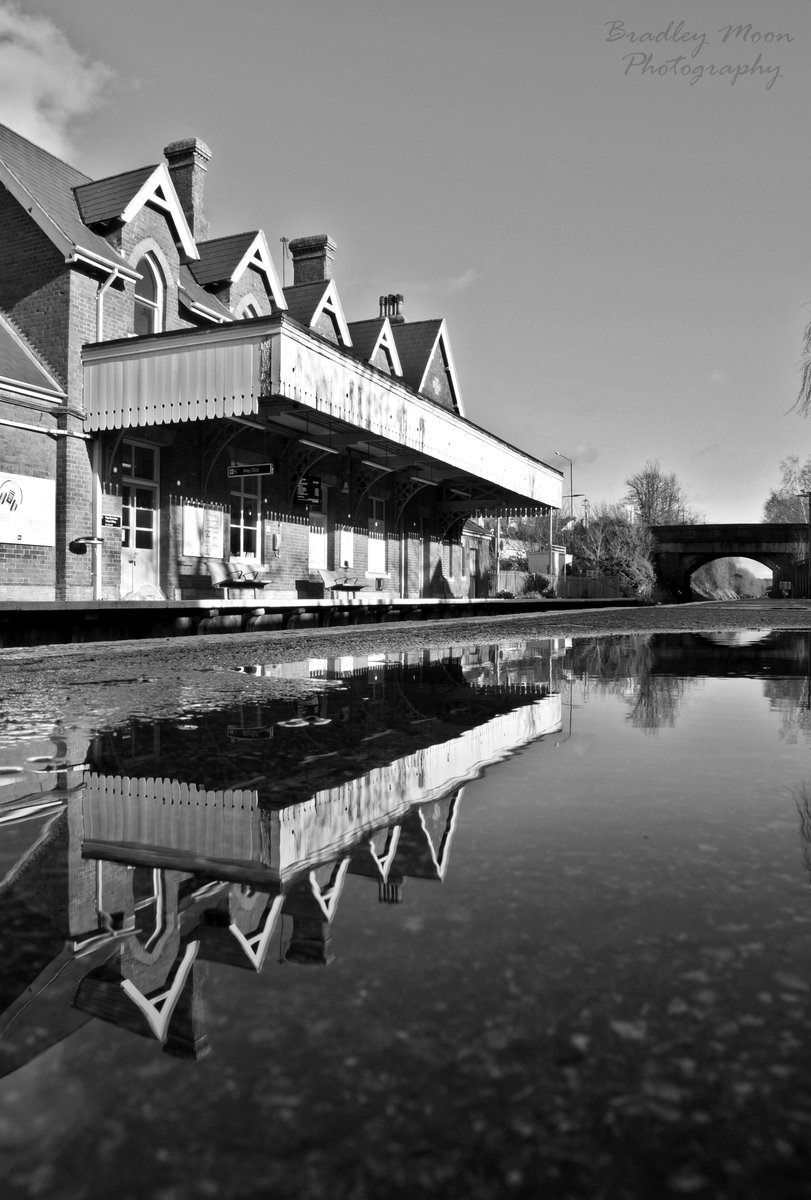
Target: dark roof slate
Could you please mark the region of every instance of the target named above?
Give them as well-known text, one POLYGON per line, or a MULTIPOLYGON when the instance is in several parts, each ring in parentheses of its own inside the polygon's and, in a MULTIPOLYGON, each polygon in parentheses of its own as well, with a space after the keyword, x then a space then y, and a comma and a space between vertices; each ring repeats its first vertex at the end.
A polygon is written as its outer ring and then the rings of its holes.
POLYGON ((0 377, 14 381, 19 384, 55 391, 60 390, 58 383, 6 317, 0 312, 0 377))
POLYGON ((194 263, 192 271, 197 281, 202 285, 217 283, 230 279, 235 269, 250 246, 256 240, 259 230, 210 240, 196 245, 200 256, 199 261, 194 263))
POLYGON ((378 318, 349 323, 348 326, 352 340, 352 353, 364 361, 369 361, 383 325, 386 318, 378 318))
POLYGON ((99 222, 113 219, 120 216, 130 201, 156 169, 156 165, 152 165, 100 180, 80 185, 75 187, 75 194, 83 220, 88 225, 93 225, 99 222))
POLYGON ((6 126, 0 124, 0 160, 61 232, 72 244, 93 252, 109 262, 124 264, 124 260, 106 240, 87 228, 82 220, 74 190, 91 182, 90 178, 29 141, 6 126))
POLYGON ((284 288, 284 294, 287 305, 287 315, 309 327, 315 313, 331 281, 319 281, 317 282, 284 288))
POLYGON ((418 391, 442 323, 441 318, 416 322, 392 323, 392 330, 403 372, 403 381, 413 389, 418 391))

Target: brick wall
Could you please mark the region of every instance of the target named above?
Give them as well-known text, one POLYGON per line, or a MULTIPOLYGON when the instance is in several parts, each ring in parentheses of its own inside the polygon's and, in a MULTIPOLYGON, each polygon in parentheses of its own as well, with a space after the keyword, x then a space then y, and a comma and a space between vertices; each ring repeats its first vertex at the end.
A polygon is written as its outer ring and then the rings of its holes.
POLYGON ((255 268, 249 267, 233 285, 224 287, 215 293, 220 300, 235 313, 239 312, 241 304, 250 300, 256 305, 261 315, 270 315, 273 307, 266 285, 264 277, 255 268))
POLYGON ((69 271, 63 257, 6 190, 0 188, 0 228, 4 232, 0 242, 0 306, 14 318, 34 346, 53 369, 61 384, 66 386, 68 371, 68 334, 70 299, 69 271))

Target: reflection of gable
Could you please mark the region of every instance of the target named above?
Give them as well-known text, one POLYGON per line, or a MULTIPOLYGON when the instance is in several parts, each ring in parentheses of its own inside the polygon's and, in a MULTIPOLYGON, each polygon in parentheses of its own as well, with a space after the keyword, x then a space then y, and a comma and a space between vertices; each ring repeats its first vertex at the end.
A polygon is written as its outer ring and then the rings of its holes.
POLYGON ((333 788, 322 789, 307 800, 280 810, 262 810, 255 789, 210 791, 169 780, 142 780, 89 774, 84 800, 84 856, 134 864, 192 870, 215 878, 279 884, 349 851, 364 835, 397 823, 412 807, 438 802, 516 749, 560 727, 560 695, 552 695, 497 716, 448 740, 424 747, 333 788))

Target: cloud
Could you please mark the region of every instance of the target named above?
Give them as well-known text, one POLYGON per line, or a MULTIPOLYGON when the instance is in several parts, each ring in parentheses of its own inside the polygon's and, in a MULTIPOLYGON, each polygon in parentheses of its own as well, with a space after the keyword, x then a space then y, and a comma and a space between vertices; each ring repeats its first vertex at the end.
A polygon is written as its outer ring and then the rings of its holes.
POLYGON ((423 294, 429 292, 434 295, 455 295, 468 290, 478 282, 478 274, 474 268, 466 268, 459 276, 441 278, 430 281, 411 282, 404 285, 409 294, 423 294))
POLYGON ((111 75, 108 67, 90 61, 71 46, 65 34, 51 21, 43 17, 24 14, 15 6, 0 0, 0 122, 56 154, 63 155, 71 149, 71 122, 97 107, 111 75))
POLYGON ((599 450, 591 443, 587 442, 579 442, 574 447, 571 457, 580 465, 591 464, 597 461, 600 456, 599 450))

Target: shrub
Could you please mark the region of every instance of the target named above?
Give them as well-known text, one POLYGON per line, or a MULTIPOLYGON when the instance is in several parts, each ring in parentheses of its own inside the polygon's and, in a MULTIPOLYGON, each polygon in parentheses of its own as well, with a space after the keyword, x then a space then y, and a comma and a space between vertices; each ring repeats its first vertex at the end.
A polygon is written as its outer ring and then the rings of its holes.
POLYGON ((544 573, 530 573, 526 580, 524 590, 524 596, 531 593, 544 597, 551 597, 555 595, 555 577, 544 573))

